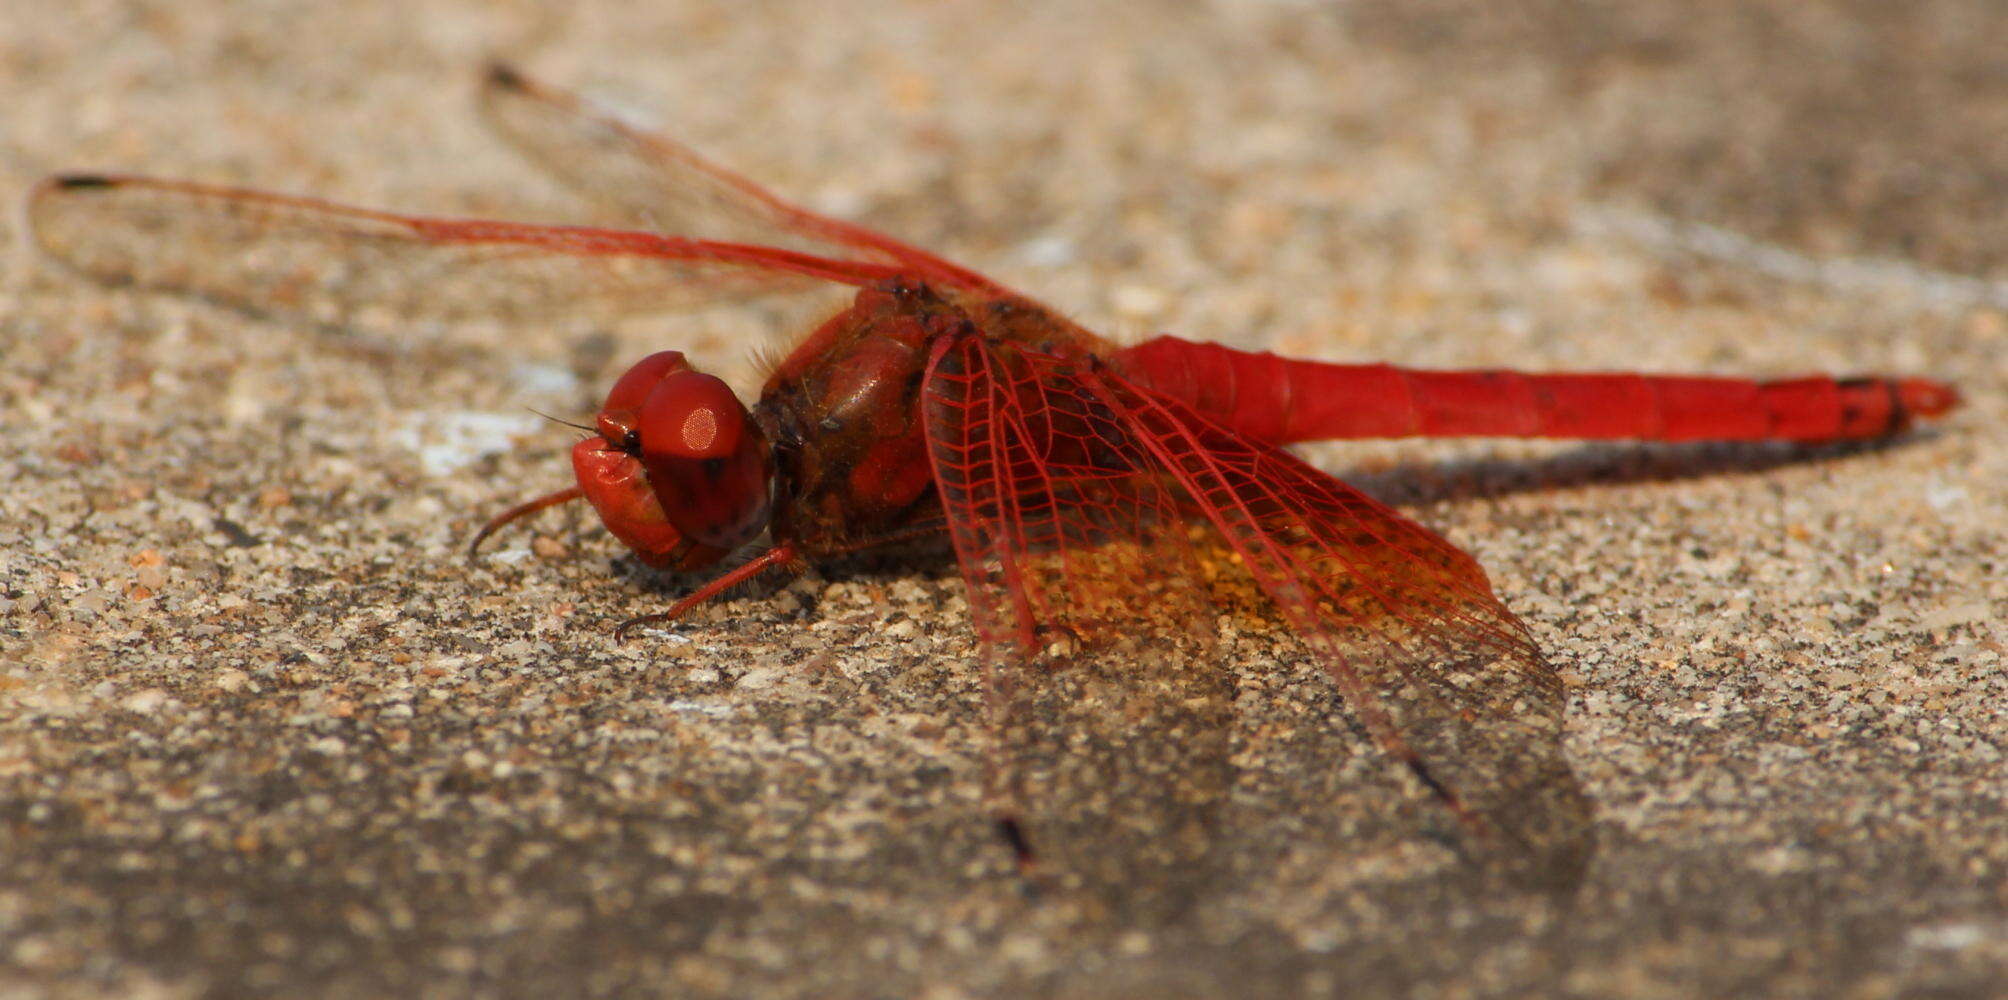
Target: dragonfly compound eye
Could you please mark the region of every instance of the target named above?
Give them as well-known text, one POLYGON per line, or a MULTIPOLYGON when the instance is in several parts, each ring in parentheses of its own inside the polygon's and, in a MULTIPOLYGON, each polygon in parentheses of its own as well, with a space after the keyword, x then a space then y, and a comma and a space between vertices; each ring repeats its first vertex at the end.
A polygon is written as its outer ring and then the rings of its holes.
POLYGON ((640 433, 640 449, 645 459, 710 459, 727 457, 739 450, 750 422, 746 409, 723 381, 711 375, 686 370, 672 373, 657 382, 640 409, 635 427, 640 433))
POLYGON ((686 369, 669 373, 656 383, 636 415, 635 428, 639 433, 638 456, 667 519, 687 537, 703 545, 729 550, 752 540, 765 527, 771 503, 771 460, 767 443, 741 402, 721 379, 686 369))
POLYGON ((678 351, 663 351, 647 356, 629 368, 609 391, 597 419, 597 428, 605 439, 631 452, 638 446, 637 426, 640 410, 660 384, 666 379, 692 370, 684 356, 678 351))

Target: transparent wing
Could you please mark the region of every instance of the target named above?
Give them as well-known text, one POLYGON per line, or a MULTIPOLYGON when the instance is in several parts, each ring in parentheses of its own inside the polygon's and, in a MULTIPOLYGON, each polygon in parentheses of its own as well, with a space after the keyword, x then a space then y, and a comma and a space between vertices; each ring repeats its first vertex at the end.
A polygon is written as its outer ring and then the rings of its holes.
POLYGON ((780 247, 899 265, 906 274, 946 287, 1004 291, 981 275, 873 230, 806 210, 705 159, 672 138, 633 126, 573 95, 535 81, 499 63, 488 70, 480 91, 480 109, 493 130, 525 156, 568 187, 612 213, 621 223, 653 230, 780 247))
POLYGON ((1310 648, 1366 729, 1472 826, 1549 872, 1578 865, 1587 846, 1587 805, 1560 752, 1562 687, 1519 621, 1498 602, 1477 562, 1430 531, 1288 454, 1220 427, 1171 399, 1130 384, 1091 357, 1064 358, 1022 350, 971 334, 940 343, 925 384, 924 417, 934 470, 979 631, 987 642, 1024 655, 1053 627, 1100 633, 1163 616, 1156 603, 1170 596, 1174 615, 1190 613, 1191 592, 1232 576, 1250 580, 1310 648))
POLYGON ((783 250, 629 231, 407 216, 255 191, 127 176, 65 175, 44 180, 29 194, 27 217, 34 242, 47 254, 99 281, 184 292, 250 309, 299 315, 321 322, 344 323, 372 315, 448 320, 618 315, 676 308, 830 282, 859 286, 900 273, 893 266, 824 258, 783 250))

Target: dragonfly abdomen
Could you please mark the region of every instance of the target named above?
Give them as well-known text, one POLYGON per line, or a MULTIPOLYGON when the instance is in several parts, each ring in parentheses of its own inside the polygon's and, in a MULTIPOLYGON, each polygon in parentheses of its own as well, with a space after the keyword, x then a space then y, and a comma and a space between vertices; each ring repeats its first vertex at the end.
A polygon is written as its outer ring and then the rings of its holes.
POLYGON ((1116 362, 1132 379, 1172 396, 1244 434, 1273 443, 1335 439, 1428 436, 1496 436, 1582 439, 1827 441, 1880 437, 1902 431, 1918 419, 1938 416, 1956 407, 1960 398, 1950 386, 1925 379, 1872 377, 1838 379, 1822 375, 1777 380, 1626 373, 1531 374, 1502 370, 1435 371, 1380 364, 1352 365, 1299 360, 1162 337, 1117 353, 1116 362))

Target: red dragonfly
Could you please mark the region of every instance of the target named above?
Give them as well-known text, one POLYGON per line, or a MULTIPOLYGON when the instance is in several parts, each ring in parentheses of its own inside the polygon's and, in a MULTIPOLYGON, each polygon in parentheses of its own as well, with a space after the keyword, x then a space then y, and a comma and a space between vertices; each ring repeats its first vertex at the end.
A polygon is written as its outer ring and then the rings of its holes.
POLYGON ((27 204, 35 239, 48 254, 100 281, 175 290, 246 306, 325 318, 378 307, 421 318, 513 317, 585 307, 643 310, 827 283, 857 288, 853 302, 813 330, 773 370, 752 410, 675 350, 644 357, 611 387, 591 435, 571 451, 577 484, 510 509, 481 530, 581 497, 645 564, 692 571, 769 538, 766 549, 668 608, 622 626, 669 620, 753 576, 918 536, 947 534, 961 569, 975 626, 991 657, 1034 658, 1054 635, 1106 636, 1145 621, 1203 620, 1208 578, 1227 571, 1254 585, 1326 670, 1367 732, 1471 827, 1531 842, 1555 819, 1528 805, 1550 784, 1578 796, 1558 749, 1561 682, 1472 558, 1434 533, 1283 450, 1291 442, 1341 438, 1493 435, 1590 439, 1831 441, 1889 436, 1957 405, 1951 387, 1922 379, 1808 377, 1774 381, 1686 376, 1437 371, 1299 361, 1166 337, 1122 348, 975 271, 881 233, 799 208, 660 135, 640 130, 502 66, 482 85, 482 111, 500 135, 577 191, 655 232, 407 216, 267 193, 129 176, 69 174, 41 182, 27 204))

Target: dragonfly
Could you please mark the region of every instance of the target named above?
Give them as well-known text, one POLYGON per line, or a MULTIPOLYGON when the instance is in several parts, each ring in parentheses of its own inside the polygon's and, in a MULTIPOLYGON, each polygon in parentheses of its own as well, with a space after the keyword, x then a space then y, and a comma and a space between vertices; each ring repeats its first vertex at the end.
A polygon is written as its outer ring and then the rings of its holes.
MULTIPOLYGON (((504 65, 484 74, 478 107, 499 137, 605 212, 647 228, 564 226, 399 214, 286 195, 133 175, 67 173, 41 181, 26 202, 33 240, 46 255, 99 282, 178 292, 272 314, 336 319, 367 309, 443 321, 665 310, 824 286, 853 288, 851 301, 807 333, 771 371, 753 407, 673 349, 642 358, 615 382, 571 458, 575 483, 504 511, 479 530, 471 549, 503 525, 581 498, 643 564, 689 572, 753 553, 663 611, 630 619, 619 631, 669 621, 749 580, 908 540, 947 537, 990 678, 1057 645, 1206 617, 1213 581, 1229 578, 1262 594, 1274 621, 1302 642, 1372 741, 1477 836, 1521 847, 1550 836, 1565 808, 1529 804, 1580 798, 1558 748, 1564 686, 1523 623, 1500 601, 1478 561, 1441 536, 1286 450, 1303 441, 1424 436, 1821 442, 1886 438, 1958 405, 1950 385, 1922 378, 1812 376, 1773 380, 1681 375, 1430 370, 1299 360, 1166 336, 1123 346, 981 273, 872 229, 805 209, 653 132, 504 65)), ((998 822, 1022 857, 1030 856, 1024 832, 1006 807, 998 822)))

